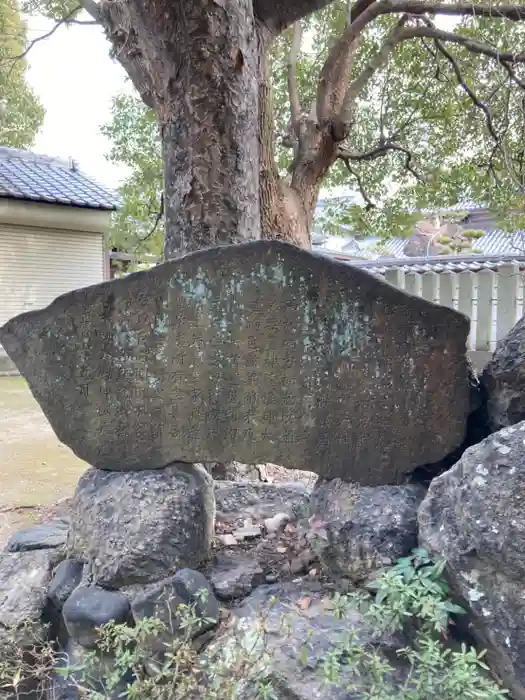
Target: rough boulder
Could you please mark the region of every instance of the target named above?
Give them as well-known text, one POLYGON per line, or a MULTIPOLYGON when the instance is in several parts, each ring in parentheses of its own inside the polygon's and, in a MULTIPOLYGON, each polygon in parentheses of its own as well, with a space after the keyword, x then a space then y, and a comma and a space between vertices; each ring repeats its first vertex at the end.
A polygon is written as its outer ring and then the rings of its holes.
POLYGON ((453 468, 433 481, 419 512, 420 541, 431 553, 446 559, 448 575, 454 591, 469 609, 472 629, 481 649, 487 649, 487 657, 493 671, 510 690, 514 700, 525 700, 525 604, 523 583, 525 576, 525 421, 492 434, 482 442, 468 449, 453 468))
POLYGON ((318 532, 316 549, 325 568, 336 575, 341 575, 355 582, 362 582, 382 568, 393 565, 397 559, 407 556, 417 545, 417 511, 425 493, 421 486, 414 484, 395 486, 361 487, 336 479, 329 481, 319 481, 314 488, 310 502, 314 532, 318 532))
POLYGON ((195 567, 205 562, 210 555, 215 513, 215 504, 212 480, 204 468, 196 465, 175 464, 164 469, 144 472, 111 472, 89 468, 79 481, 72 504, 72 518, 68 541, 69 554, 85 562, 83 576, 85 581, 111 589, 158 581, 172 575, 180 567, 195 567))
POLYGON ((492 358, 483 371, 481 378, 481 383, 486 394, 488 423, 491 430, 497 430, 516 423, 525 419, 525 318, 522 318, 498 344, 492 358))

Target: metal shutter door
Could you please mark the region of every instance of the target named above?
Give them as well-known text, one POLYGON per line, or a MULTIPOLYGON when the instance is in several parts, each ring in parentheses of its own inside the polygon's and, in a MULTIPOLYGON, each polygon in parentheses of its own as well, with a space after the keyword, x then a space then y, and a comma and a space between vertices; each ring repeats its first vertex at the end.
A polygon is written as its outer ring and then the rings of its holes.
POLYGON ((78 288, 98 283, 104 280, 103 234, 19 227, 12 225, 0 224, 0 325, 19 313, 44 307, 60 295, 78 288))

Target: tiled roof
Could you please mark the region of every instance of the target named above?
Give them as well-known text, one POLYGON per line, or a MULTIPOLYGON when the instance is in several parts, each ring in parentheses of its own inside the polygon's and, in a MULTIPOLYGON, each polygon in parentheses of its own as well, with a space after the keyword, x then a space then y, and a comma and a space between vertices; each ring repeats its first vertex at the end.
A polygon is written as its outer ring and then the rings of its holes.
POLYGON ((525 231, 518 231, 512 234, 498 230, 494 230, 487 233, 482 237, 474 241, 474 247, 486 255, 521 255, 525 254, 525 231))
POLYGON ((69 164, 57 159, 7 147, 0 147, 0 198, 38 201, 93 209, 114 210, 118 205, 118 200, 116 195, 79 171, 73 161, 69 164))
POLYGON ((404 272, 419 273, 433 272, 437 273, 448 272, 462 272, 466 271, 477 272, 484 269, 495 270, 504 265, 516 265, 521 269, 525 269, 525 254, 478 255, 474 254, 453 255, 448 256, 389 258, 377 260, 359 260, 343 253, 318 248, 313 251, 329 257, 335 258, 353 266, 364 269, 373 274, 383 275, 389 270, 400 270, 404 272))
POLYGON ((386 264, 381 261, 376 261, 370 266, 361 264, 360 262, 352 263, 374 274, 384 275, 390 269, 400 270, 404 272, 418 273, 423 274, 427 272, 441 273, 446 272, 478 272, 482 270, 496 270, 505 265, 516 265, 522 270, 525 266, 525 258, 521 256, 479 256, 479 259, 473 259, 441 260, 442 256, 432 257, 432 258, 412 260, 408 258, 401 260, 391 260, 386 264))

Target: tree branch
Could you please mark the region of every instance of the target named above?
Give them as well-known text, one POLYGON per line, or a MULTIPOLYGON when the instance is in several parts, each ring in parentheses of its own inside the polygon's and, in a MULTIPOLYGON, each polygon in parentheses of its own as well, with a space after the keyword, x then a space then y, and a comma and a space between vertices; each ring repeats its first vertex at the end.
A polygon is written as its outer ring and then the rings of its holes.
MULTIPOLYGON (((512 64, 515 63, 525 63, 525 53, 502 52, 487 44, 482 43, 474 39, 450 32, 444 31, 434 27, 412 27, 404 29, 398 42, 411 39, 424 37, 436 39, 446 42, 455 43, 464 47, 472 53, 488 56, 500 64, 504 62, 512 64)), ((522 18, 525 19, 525 14, 522 18)))
POLYGON ((331 49, 320 74, 317 92, 317 119, 320 124, 334 117, 341 107, 343 102, 349 73, 350 63, 357 49, 358 43, 358 38, 368 23, 372 21, 381 14, 382 2, 363 1, 360 5, 359 0, 351 10, 352 22, 347 25, 345 30, 331 49), (358 13, 358 17, 354 17, 354 13, 358 13))
POLYGON ((87 22, 76 21, 73 19, 76 14, 82 10, 82 6, 79 5, 72 10, 66 15, 55 23, 51 30, 31 40, 20 54, 9 57, 9 60, 19 60, 25 58, 34 46, 41 41, 45 40, 52 36, 58 29, 62 25, 73 23, 85 24, 87 22))
POLYGON ((523 90, 525 90, 525 82, 518 77, 510 63, 503 60, 504 61, 499 61, 508 74, 511 81, 515 83, 519 87, 523 90))
MULTIPOLYGON (((352 120, 352 115, 356 99, 377 70, 385 64, 393 50, 399 43, 416 38, 431 38, 437 41, 454 43, 462 46, 472 53, 488 56, 505 67, 505 64, 525 63, 525 53, 501 52, 491 46, 465 36, 441 30, 432 25, 430 26, 403 27, 403 21, 409 16, 405 15, 387 38, 379 51, 374 55, 358 77, 349 85, 342 108, 334 129, 334 139, 343 140, 346 136, 352 120)), ((404 7, 411 2, 403 2, 404 7)))
POLYGON ((480 100, 463 78, 458 64, 455 58, 439 39, 435 39, 435 45, 437 49, 446 59, 450 64, 455 75, 459 85, 478 109, 483 112, 489 133, 496 143, 499 143, 499 137, 495 129, 491 114, 487 105, 480 100))
POLYGON ((357 0, 351 7, 349 11, 349 16, 352 22, 354 21, 373 4, 377 0, 357 0))
POLYGON ((331 49, 321 71, 318 85, 316 103, 316 115, 318 124, 330 119, 340 110, 345 95, 348 78, 353 60, 358 48, 359 40, 358 33, 345 36, 348 32, 344 33, 331 49))
POLYGON ((388 36, 380 49, 370 60, 368 64, 354 81, 351 82, 347 89, 339 116, 335 121, 334 130, 334 138, 340 142, 347 136, 349 127, 352 120, 352 114, 357 96, 364 88, 376 71, 386 63, 395 46, 403 40, 404 32, 404 26, 408 18, 408 15, 403 15, 394 29, 388 36))
POLYGON ((287 78, 291 115, 291 121, 292 129, 298 136, 299 126, 299 122, 301 114, 301 109, 297 81, 297 62, 302 40, 302 30, 300 22, 296 22, 293 27, 293 35, 292 42, 287 64, 287 78))
POLYGON ((144 103, 151 108, 155 107, 154 91, 150 69, 146 64, 136 32, 134 28, 136 21, 132 3, 112 1, 98 4, 91 0, 81 0, 84 8, 93 16, 97 16, 107 36, 113 47, 115 56, 123 66, 144 103))
POLYGON ((93 0, 80 0, 81 5, 84 10, 92 17, 95 22, 100 23, 101 19, 101 15, 99 5, 93 0))
POLYGON ((99 20, 85 20, 71 19, 67 21, 67 24, 70 24, 84 26, 92 26, 99 25, 99 20))
POLYGON ((407 148, 390 141, 383 144, 379 144, 377 147, 366 152, 354 152, 342 148, 338 148, 337 157, 343 161, 347 167, 350 161, 360 162, 365 161, 370 161, 385 156, 388 152, 392 151, 401 153, 405 155, 405 162, 403 167, 409 172, 421 183, 425 182, 424 178, 416 171, 412 163, 413 155, 407 148))
POLYGON ((365 209, 368 211, 372 209, 376 208, 376 204, 372 200, 367 193, 363 182, 358 172, 353 169, 348 160, 342 159, 350 175, 355 179, 360 193, 362 197, 365 202, 365 209))
POLYGON ((474 16, 478 17, 503 18, 513 21, 521 21, 525 19, 525 5, 512 4, 504 5, 480 4, 461 2, 451 4, 440 2, 430 3, 423 0, 380 0, 381 9, 379 14, 400 13, 407 13, 413 15, 435 15, 458 16, 474 16))
POLYGON ((304 17, 329 5, 333 0, 254 0, 253 5, 255 17, 272 32, 279 32, 304 17))
MULTIPOLYGON (((149 231, 146 235, 142 237, 138 236, 140 242, 143 242, 150 238, 157 229, 159 224, 162 219, 164 215, 164 192, 161 192, 160 198, 160 202, 159 211, 155 213, 155 218, 154 223, 149 231)), ((150 211, 150 216, 154 213, 150 211)))

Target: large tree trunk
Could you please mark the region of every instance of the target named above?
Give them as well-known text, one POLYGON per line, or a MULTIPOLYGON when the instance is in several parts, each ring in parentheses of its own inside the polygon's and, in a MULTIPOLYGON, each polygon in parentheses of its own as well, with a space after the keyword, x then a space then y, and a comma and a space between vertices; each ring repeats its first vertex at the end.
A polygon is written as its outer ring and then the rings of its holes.
POLYGON ((165 92, 157 101, 157 112, 161 128, 163 148, 166 228, 165 257, 169 258, 186 251, 213 244, 233 243, 260 236, 259 185, 259 158, 257 134, 258 108, 258 38, 250 0, 243 0, 236 3, 209 3, 204 17, 201 3, 194 0, 178 1, 174 4, 180 14, 173 24, 172 36, 183 58, 165 82, 165 92))
POLYGON ((258 116, 259 40, 251 0, 220 1, 216 0, 159 0, 153 3, 146 0, 111 0, 102 5, 109 36, 121 61, 144 99, 155 110, 161 130, 164 176, 165 259, 209 245, 233 243, 260 237, 258 116))
POLYGON ((174 0, 102 0, 97 11, 118 57, 146 103, 155 109, 161 129, 164 172, 165 259, 210 245, 234 243, 262 237, 283 238, 306 247, 310 245, 310 228, 319 184, 291 188, 279 179, 273 159, 273 134, 269 86, 263 70, 265 45, 272 35, 308 12, 328 4, 329 0, 289 0, 277 3, 272 0, 174 0))

